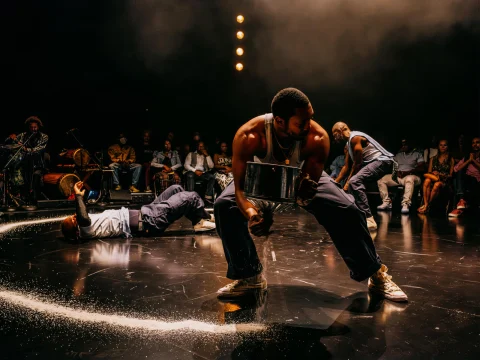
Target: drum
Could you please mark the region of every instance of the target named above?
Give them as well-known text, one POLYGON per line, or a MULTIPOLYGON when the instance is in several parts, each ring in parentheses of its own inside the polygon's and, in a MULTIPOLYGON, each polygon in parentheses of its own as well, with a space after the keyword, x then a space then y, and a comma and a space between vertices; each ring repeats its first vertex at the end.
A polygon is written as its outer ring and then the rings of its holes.
POLYGON ((76 182, 81 181, 77 175, 68 173, 48 173, 43 176, 44 189, 46 193, 53 197, 68 198, 73 192, 73 187, 76 182))
POLYGON ((71 149, 65 150, 61 153, 59 155, 61 160, 59 161, 63 164, 73 164, 79 167, 85 167, 89 164, 90 160, 90 155, 87 150, 86 150, 82 148, 78 148, 76 149, 71 149))
POLYGON ((245 179, 244 191, 247 198, 261 200, 265 200, 277 203, 286 203, 295 204, 295 181, 300 173, 300 168, 289 166, 265 163, 247 162, 246 176, 245 179))

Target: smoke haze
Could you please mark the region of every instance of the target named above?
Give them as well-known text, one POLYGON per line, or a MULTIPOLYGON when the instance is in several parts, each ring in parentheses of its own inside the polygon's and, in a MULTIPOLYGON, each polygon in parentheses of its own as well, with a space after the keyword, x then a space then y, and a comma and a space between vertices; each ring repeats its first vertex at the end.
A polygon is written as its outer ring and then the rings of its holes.
MULTIPOLYGON (((334 85, 347 82, 354 77, 396 60, 385 58, 380 49, 391 44, 408 43, 432 36, 446 34, 456 24, 468 25, 480 18, 480 1, 476 0, 252 0, 244 2, 235 1, 216 3, 228 21, 232 21, 232 31, 235 31, 234 14, 243 10, 250 28, 246 62, 247 69, 274 88, 288 84, 302 84, 302 88, 322 84, 334 85)), ((168 1, 150 0, 136 1, 130 0, 130 13, 137 36, 139 49, 148 67, 156 66, 184 46, 189 46, 184 42, 187 31, 193 29, 203 32, 203 40, 215 42, 215 37, 231 37, 232 34, 215 31, 209 25, 216 15, 206 1, 168 1)))
POLYGON ((255 45, 258 56, 254 65, 255 72, 274 86, 280 86, 290 82, 313 86, 321 82, 329 84, 341 83, 356 75, 372 69, 381 62, 394 61, 394 59, 381 59, 379 49, 392 41, 399 43, 413 42, 422 38, 448 32, 452 25, 459 23, 467 24, 473 20, 479 19, 480 2, 476 0, 304 0, 255 0, 257 17, 265 25, 263 30, 255 35, 255 45))

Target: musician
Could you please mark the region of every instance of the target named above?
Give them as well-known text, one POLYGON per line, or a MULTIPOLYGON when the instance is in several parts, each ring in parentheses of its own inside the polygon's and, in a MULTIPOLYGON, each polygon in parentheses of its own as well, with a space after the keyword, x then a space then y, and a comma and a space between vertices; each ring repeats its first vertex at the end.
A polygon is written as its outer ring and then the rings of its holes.
POLYGON ((141 192, 137 187, 140 178, 142 166, 136 162, 136 154, 134 148, 127 144, 128 138, 121 132, 118 137, 118 143, 112 145, 107 149, 112 163, 108 166, 113 170, 113 178, 114 190, 118 191, 122 189, 120 182, 120 171, 124 169, 132 172, 132 180, 131 185, 129 188, 130 192, 134 193, 141 192))
POLYGON ((244 188, 247 162, 252 161, 286 165, 301 168, 301 175, 296 184, 296 203, 314 215, 317 220, 328 232, 337 249, 349 268, 351 278, 357 281, 369 279, 368 284, 369 290, 393 301, 407 301, 407 296, 391 279, 387 272, 387 267, 381 263, 367 227, 365 214, 356 206, 353 196, 347 194, 323 171, 330 147, 328 134, 319 124, 312 119, 314 112, 307 96, 296 88, 286 88, 277 93, 272 102, 272 113, 258 116, 241 126, 234 137, 232 165, 234 179, 215 201, 214 210, 217 230, 222 240, 228 266, 227 277, 235 281, 218 290, 218 297, 227 299, 266 289, 266 281, 262 274, 262 269, 253 240, 248 230, 255 236, 262 236, 270 234, 270 228, 273 222, 273 217, 261 212, 245 197, 244 188))
POLYGON ((45 171, 46 147, 48 143, 48 135, 40 131, 43 126, 43 122, 36 116, 32 116, 26 119, 25 123, 28 130, 17 135, 11 134, 8 139, 8 142, 20 145, 23 148, 19 154, 20 161, 14 166, 13 173, 20 174, 22 178, 16 180, 18 184, 23 184, 23 195, 27 203, 31 205, 35 205, 41 191, 42 181, 42 177, 45 171))
POLYGON ((185 191, 180 185, 173 185, 155 199, 152 203, 142 206, 140 210, 130 209, 125 208, 108 210, 94 214, 88 214, 84 200, 84 193, 83 182, 79 181, 74 186, 74 190, 76 202, 76 213, 65 218, 62 223, 61 229, 65 239, 70 240, 116 237, 132 237, 132 233, 143 235, 158 235, 162 233, 175 221, 184 216, 191 220, 195 232, 202 232, 216 229, 211 214, 205 211, 203 201, 197 193, 185 191))
POLYGON ((169 185, 174 184, 180 184, 181 180, 179 173, 179 170, 183 167, 177 150, 172 150, 172 144, 170 140, 166 139, 164 142, 164 151, 155 151, 151 163, 151 167, 159 171, 155 173, 155 180, 160 183, 160 192, 163 192, 169 185))

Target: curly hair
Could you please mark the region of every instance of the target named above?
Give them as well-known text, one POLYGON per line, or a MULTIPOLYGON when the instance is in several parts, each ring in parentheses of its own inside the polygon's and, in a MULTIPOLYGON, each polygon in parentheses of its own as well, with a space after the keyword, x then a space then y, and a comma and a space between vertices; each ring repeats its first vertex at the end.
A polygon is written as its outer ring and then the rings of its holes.
POLYGON ((308 98, 304 93, 299 90, 291 87, 280 90, 274 97, 272 101, 271 108, 274 117, 278 116, 288 122, 291 117, 295 115, 297 108, 306 108, 310 102, 308 98))
POLYGON ((43 127, 43 122, 36 116, 30 116, 25 120, 25 124, 29 125, 32 121, 33 122, 37 123, 39 127, 43 127))

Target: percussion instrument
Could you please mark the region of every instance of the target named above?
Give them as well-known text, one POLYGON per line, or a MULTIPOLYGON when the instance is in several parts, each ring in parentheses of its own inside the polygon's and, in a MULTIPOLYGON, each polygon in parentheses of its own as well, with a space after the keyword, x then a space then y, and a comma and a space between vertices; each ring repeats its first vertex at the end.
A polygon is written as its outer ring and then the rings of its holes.
POLYGON ((77 175, 69 173, 48 173, 43 176, 43 180, 45 193, 49 193, 52 197, 57 196, 61 198, 68 198, 73 192, 73 187, 76 182, 80 181, 80 179, 77 175))
POLYGON ((72 164, 79 167, 86 167, 90 162, 90 155, 86 149, 80 148, 75 149, 69 149, 65 150, 59 154, 60 158, 60 162, 64 164, 72 164))
POLYGON ((300 168, 290 166, 265 163, 247 162, 246 176, 245 179, 244 191, 247 198, 269 201, 279 203, 286 203, 295 204, 295 182, 300 173, 300 168))

